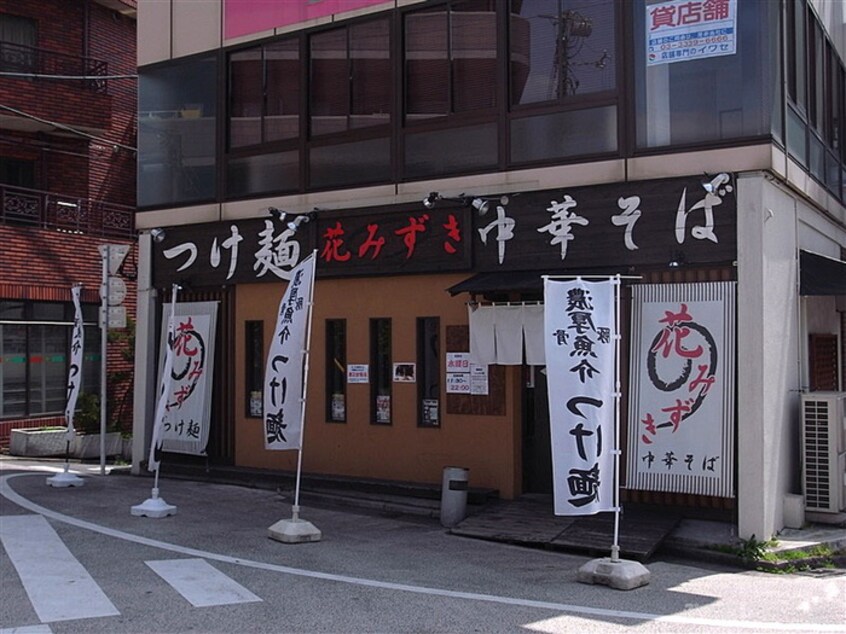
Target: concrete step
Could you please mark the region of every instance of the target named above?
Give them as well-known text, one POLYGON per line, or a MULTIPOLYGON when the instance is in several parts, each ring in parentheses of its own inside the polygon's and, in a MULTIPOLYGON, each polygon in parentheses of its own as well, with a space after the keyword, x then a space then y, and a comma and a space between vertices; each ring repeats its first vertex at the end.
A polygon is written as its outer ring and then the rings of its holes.
MULTIPOLYGON (((394 481, 315 474, 303 474, 301 480, 301 502, 318 501, 342 505, 435 517, 439 515, 441 492, 441 484, 394 481)), ((167 463, 162 466, 161 477, 231 484, 279 491, 293 498, 295 483, 295 473, 235 467, 223 467, 192 464, 167 463)), ((468 486, 467 495, 468 508, 481 507, 499 498, 498 490, 468 486)))
MULTIPOLYGON (((362 493, 350 490, 312 489, 301 489, 300 500, 301 505, 356 508, 372 510, 384 513, 393 513, 411 515, 430 518, 438 518, 440 514, 440 500, 394 495, 362 493)), ((288 497, 293 498, 293 490, 288 497)))

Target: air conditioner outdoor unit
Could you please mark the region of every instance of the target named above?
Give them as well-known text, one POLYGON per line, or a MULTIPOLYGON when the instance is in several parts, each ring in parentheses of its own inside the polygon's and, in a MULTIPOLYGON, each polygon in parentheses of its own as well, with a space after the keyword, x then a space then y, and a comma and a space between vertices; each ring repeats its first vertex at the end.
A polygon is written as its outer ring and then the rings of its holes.
POLYGON ((802 395, 801 401, 802 415, 802 448, 803 464, 802 479, 806 510, 836 513, 846 509, 846 392, 811 392, 802 395))

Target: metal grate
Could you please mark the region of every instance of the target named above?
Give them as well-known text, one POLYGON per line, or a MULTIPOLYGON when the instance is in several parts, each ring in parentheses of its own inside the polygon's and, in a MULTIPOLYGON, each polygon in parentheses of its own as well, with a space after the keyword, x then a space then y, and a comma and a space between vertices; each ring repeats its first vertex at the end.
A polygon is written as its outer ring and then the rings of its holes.
POLYGON ((803 413, 804 423, 803 435, 804 445, 805 504, 808 509, 829 510, 831 505, 831 493, 830 480, 831 476, 830 453, 831 446, 830 429, 830 402, 826 400, 817 400, 809 399, 804 401, 804 409, 803 413))

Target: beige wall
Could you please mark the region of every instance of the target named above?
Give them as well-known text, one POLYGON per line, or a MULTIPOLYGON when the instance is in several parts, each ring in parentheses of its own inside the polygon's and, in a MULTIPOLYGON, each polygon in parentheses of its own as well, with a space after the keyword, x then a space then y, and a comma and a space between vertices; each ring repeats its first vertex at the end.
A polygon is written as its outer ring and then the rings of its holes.
MULTIPOLYGON (((197 53, 216 50, 221 47, 259 39, 270 36, 371 13, 413 4, 423 0, 387 0, 383 3, 362 9, 341 13, 282 28, 270 29, 230 40, 223 40, 223 0, 138 0, 138 66, 150 64, 197 53)), ((284 3, 292 0, 277 0, 284 3)))
MULTIPOLYGON (((469 467, 470 486, 496 488, 506 499, 516 495, 521 478, 520 447, 519 368, 509 368, 506 383, 506 407, 504 416, 451 415, 446 412, 445 384, 445 326, 467 324, 466 296, 450 297, 445 289, 467 277, 463 274, 432 276, 412 276, 320 281, 316 284, 303 457, 303 472, 434 483, 440 482, 443 466, 469 467), (416 317, 440 317, 441 428, 417 428, 417 384, 393 383, 391 425, 370 425, 369 401, 370 384, 347 385, 347 423, 327 423, 325 413, 325 319, 346 319, 347 332, 347 363, 369 363, 369 319, 382 317, 392 319, 392 354, 394 362, 416 362, 416 317)), ((264 450, 261 419, 245 417, 244 358, 245 320, 263 320, 266 350, 273 335, 274 318, 285 284, 240 284, 236 294, 236 350, 234 370, 236 374, 235 461, 237 466, 286 470, 296 469, 296 453, 264 450)))

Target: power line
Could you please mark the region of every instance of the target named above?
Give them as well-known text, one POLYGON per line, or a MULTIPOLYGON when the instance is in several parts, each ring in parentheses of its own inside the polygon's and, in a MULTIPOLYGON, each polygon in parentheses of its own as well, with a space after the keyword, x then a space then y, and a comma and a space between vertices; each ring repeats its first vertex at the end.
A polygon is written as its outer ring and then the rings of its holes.
POLYGON ((24 73, 0 71, 0 76, 47 79, 78 80, 91 80, 95 81, 104 80, 127 79, 137 79, 139 75, 98 75, 94 76, 84 75, 56 75, 29 73, 24 73))
POLYGON ((19 116, 40 122, 72 133, 86 138, 110 145, 115 148, 121 148, 133 152, 137 152, 137 148, 119 143, 105 138, 96 136, 57 122, 47 120, 0 103, 0 108, 13 113, 19 116))

